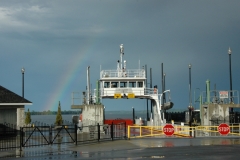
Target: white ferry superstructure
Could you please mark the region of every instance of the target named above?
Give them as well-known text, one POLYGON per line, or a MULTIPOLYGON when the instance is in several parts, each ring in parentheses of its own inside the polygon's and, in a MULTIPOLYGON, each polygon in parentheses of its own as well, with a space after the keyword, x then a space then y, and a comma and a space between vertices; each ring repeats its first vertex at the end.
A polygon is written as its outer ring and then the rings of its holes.
MULTIPOLYGON (((105 99, 109 98, 111 99, 124 98, 128 99, 132 98, 149 99, 151 100, 153 105, 152 110, 150 122, 151 125, 158 126, 167 122, 161 112, 168 109, 172 108, 173 104, 169 98, 169 102, 165 103, 163 109, 163 105, 161 105, 161 98, 163 93, 159 93, 158 88, 147 88, 146 81, 146 74, 145 69, 128 69, 126 60, 122 61, 124 53, 124 48, 122 43, 120 46, 120 60, 117 61, 117 70, 101 70, 100 73, 99 86, 95 89, 93 98, 94 96, 95 102, 99 102, 99 99, 105 99)), ((170 89, 163 92, 170 94, 170 89)))

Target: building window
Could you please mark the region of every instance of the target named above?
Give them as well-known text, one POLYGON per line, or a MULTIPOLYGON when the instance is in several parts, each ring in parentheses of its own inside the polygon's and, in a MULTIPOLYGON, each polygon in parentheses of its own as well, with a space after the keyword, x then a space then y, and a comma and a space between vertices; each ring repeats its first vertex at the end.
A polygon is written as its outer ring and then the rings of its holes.
POLYGON ((111 82, 111 88, 118 88, 119 87, 119 83, 117 82, 111 82))
POLYGON ((110 82, 104 82, 104 88, 110 88, 110 82))
POLYGON ((143 87, 143 82, 138 82, 138 87, 141 88, 143 87))
POLYGON ((120 82, 120 88, 126 88, 127 86, 127 82, 120 82))
POLYGON ((136 87, 136 82, 129 82, 129 87, 133 88, 136 87))

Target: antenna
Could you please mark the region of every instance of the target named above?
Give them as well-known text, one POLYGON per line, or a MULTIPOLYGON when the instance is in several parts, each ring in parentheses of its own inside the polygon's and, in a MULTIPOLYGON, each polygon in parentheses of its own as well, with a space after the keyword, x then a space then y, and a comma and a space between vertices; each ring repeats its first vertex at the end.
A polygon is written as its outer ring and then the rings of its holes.
POLYGON ((121 69, 122 69, 122 57, 124 53, 124 48, 122 43, 120 46, 120 63, 121 67, 120 65, 121 69))
POLYGON ((88 98, 87 96, 88 100, 88 105, 90 101, 90 66, 88 66, 87 69, 87 90, 88 98))
POLYGON ((140 69, 140 58, 139 60, 139 71, 140 69))

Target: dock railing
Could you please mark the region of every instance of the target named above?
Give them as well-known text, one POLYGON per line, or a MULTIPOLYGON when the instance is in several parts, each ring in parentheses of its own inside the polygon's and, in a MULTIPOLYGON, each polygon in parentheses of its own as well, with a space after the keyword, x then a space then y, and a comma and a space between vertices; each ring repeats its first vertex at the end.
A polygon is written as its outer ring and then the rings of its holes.
MULTIPOLYGON (((193 127, 177 125, 173 125, 174 127, 174 132, 172 136, 170 137, 218 137, 222 136, 227 137, 240 137, 240 124, 231 124, 229 127, 230 130, 228 134, 226 135, 221 135, 218 130, 218 127, 220 126, 197 126, 193 127)), ((165 126, 138 126, 134 125, 136 126, 128 126, 128 135, 127 133, 128 139, 134 138, 151 137, 168 137, 163 131, 163 127, 165 126)))
POLYGON ((143 69, 122 69, 118 70, 102 70, 100 73, 100 79, 105 78, 117 78, 121 77, 136 78, 146 78, 145 74, 145 70, 143 69))
POLYGON ((235 104, 239 104, 239 92, 236 90, 231 90, 233 91, 227 90, 224 91, 220 90, 212 90, 208 92, 210 93, 209 97, 207 96, 207 92, 205 91, 202 92, 202 100, 203 104, 211 102, 212 103, 224 104, 228 104, 232 103, 235 104))

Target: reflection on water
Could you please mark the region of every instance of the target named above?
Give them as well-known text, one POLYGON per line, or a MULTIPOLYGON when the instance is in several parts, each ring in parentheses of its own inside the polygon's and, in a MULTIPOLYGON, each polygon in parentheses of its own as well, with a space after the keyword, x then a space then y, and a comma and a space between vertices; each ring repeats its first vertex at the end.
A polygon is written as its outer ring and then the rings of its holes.
POLYGON ((240 140, 237 138, 221 138, 223 137, 216 138, 210 137, 208 138, 179 138, 181 139, 175 138, 166 138, 168 139, 162 138, 152 138, 136 139, 138 140, 132 139, 130 142, 138 146, 143 147, 169 147, 186 146, 190 146, 209 145, 227 145, 240 144, 240 140))
MULTIPOLYGON (((149 138, 135 139, 129 140, 126 144, 130 143, 135 144, 136 148, 128 150, 123 149, 117 150, 113 149, 110 151, 92 151, 92 149, 89 145, 89 152, 87 151, 85 152, 80 148, 76 151, 71 150, 68 145, 59 144, 53 145, 50 148, 49 146, 36 149, 36 148, 30 148, 25 150, 25 158, 40 155, 48 155, 48 159, 66 159, 71 157, 71 159, 80 158, 86 159, 100 157, 104 158, 115 157, 110 159, 119 159, 116 157, 124 157, 127 155, 131 155, 135 158, 129 158, 132 159, 166 159, 167 157, 164 152, 158 152, 151 154, 153 155, 144 156, 140 154, 134 154, 137 153, 146 152, 144 148, 152 148, 156 147, 155 151, 159 151, 159 147, 170 147, 189 146, 212 145, 227 145, 240 144, 240 140, 238 138, 220 137, 209 137, 207 138, 149 138)), ((61 137, 59 137, 58 140, 61 141, 61 137)), ((43 157, 42 159, 47 158, 43 157)))
POLYGON ((238 140, 237 138, 227 139, 223 138, 225 139, 214 139, 216 138, 211 139, 207 139, 203 138, 202 140, 201 138, 201 143, 202 141, 201 145, 227 145, 240 144, 239 138, 238 140))

